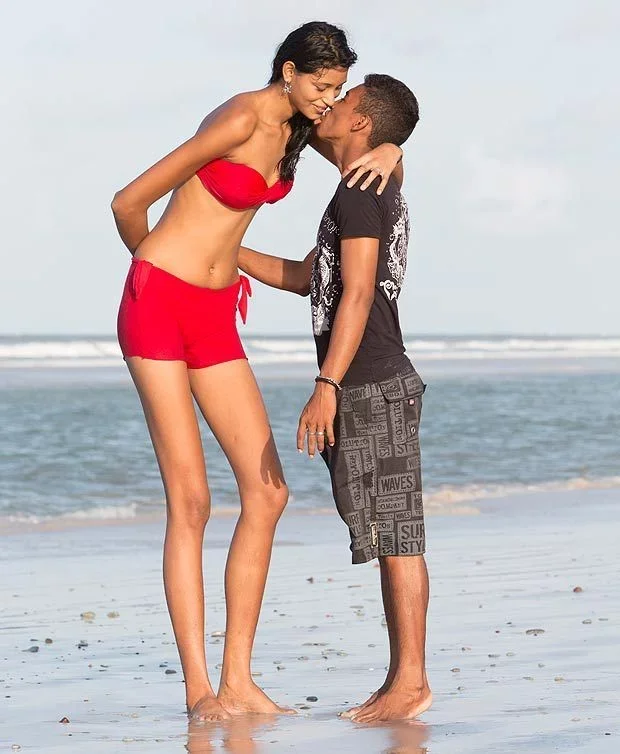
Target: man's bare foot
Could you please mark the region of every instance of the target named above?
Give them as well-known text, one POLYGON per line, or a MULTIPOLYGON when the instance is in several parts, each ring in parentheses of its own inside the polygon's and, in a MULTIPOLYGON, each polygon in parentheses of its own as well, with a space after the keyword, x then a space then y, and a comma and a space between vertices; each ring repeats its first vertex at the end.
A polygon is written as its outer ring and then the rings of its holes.
POLYGON ((432 703, 432 694, 428 686, 413 690, 394 685, 387 691, 378 697, 371 703, 350 717, 354 722, 364 723, 393 720, 413 719, 429 709, 432 703))
POLYGON ((230 719, 230 715, 212 692, 210 692, 196 701, 190 709, 188 706, 188 716, 190 721, 210 722, 230 719))
POLYGON ((387 692, 391 686, 394 679, 394 676, 391 670, 390 670, 382 686, 369 697, 366 701, 339 714, 339 716, 346 719, 350 719, 361 710, 364 709, 375 702, 377 698, 387 692))
POLYGON ((289 715, 296 714, 296 710, 279 706, 268 697, 260 688, 250 681, 245 686, 232 688, 226 684, 220 687, 218 694, 218 699, 222 706, 230 715, 259 714, 280 715, 284 714, 289 715))
POLYGON ((346 719, 350 719, 359 712, 375 702, 376 699, 386 691, 390 687, 384 684, 381 688, 374 692, 366 701, 361 704, 344 711, 339 714, 339 716, 346 719))

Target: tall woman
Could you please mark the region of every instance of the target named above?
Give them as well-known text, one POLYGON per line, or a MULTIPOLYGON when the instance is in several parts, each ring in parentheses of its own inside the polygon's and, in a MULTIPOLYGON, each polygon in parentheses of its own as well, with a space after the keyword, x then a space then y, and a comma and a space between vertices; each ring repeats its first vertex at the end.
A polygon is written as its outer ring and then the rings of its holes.
MULTIPOLYGON (((163 568, 166 597, 185 678, 187 708, 192 718, 214 720, 245 712, 276 713, 283 711, 253 683, 250 669, 251 653, 269 564, 276 525, 287 501, 288 492, 261 396, 235 327, 237 307, 245 322, 249 284, 237 271, 237 254, 243 235, 260 206, 280 200, 291 190, 299 154, 311 139, 312 125, 338 97, 356 57, 340 28, 314 21, 292 31, 277 51, 269 84, 265 88, 235 96, 208 115, 192 137, 116 194, 111 205, 120 235, 133 256, 119 311, 118 334, 123 354, 140 397, 165 488, 167 515, 163 568), (205 655, 202 544, 210 509, 210 498, 202 444, 192 396, 235 471, 242 507, 230 547, 225 576, 227 618, 223 665, 218 695, 210 684, 205 655), (172 190, 172 196, 158 224, 148 232, 147 208, 172 190)), ((400 157, 400 149, 386 144, 367 156, 366 166, 389 175, 400 157)))

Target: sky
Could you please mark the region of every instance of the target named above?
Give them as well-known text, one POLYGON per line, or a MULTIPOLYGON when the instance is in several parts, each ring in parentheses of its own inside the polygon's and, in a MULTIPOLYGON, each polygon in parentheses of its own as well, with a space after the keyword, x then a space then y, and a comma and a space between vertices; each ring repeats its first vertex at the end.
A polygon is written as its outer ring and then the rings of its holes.
MULTIPOLYGON (((400 304, 403 332, 418 333, 617 334, 620 330, 620 245, 617 241, 620 108, 618 73, 620 69, 620 5, 614 0, 384 0, 319 0, 307 5, 278 1, 140 0, 41 0, 3 5, 1 13, 4 115, 0 121, 0 198, 4 216, 0 249, 0 334, 112 334, 129 255, 117 235, 109 207, 113 193, 192 134, 206 113, 237 92, 258 89, 266 83, 275 49, 291 29, 308 20, 325 20, 344 27, 360 59, 348 75, 352 87, 368 72, 390 73, 410 86, 420 101, 421 120, 405 147, 405 193, 412 221, 408 273, 400 304)), ((320 217, 339 180, 338 170, 307 149, 299 167, 294 191, 283 202, 261 208, 243 242, 259 250, 301 259, 313 246, 320 217)), ((246 333, 310 334, 309 300, 256 285, 246 333)), ((151 221, 161 209, 161 202, 151 211, 151 221)))

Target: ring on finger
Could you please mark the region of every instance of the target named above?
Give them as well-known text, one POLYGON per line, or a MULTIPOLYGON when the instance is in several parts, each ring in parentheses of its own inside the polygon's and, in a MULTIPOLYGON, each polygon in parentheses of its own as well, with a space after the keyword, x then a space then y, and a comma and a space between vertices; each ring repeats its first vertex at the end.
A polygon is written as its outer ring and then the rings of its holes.
POLYGON ((318 436, 324 436, 325 432, 323 431, 317 431, 316 434, 318 436))

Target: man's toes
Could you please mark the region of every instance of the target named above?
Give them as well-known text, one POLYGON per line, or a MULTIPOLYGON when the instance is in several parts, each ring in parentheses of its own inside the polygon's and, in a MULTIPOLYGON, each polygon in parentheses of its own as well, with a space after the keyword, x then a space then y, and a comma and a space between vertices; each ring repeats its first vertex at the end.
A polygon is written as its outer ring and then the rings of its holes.
POLYGON ((340 716, 348 719, 353 719, 354 716, 358 715, 374 705, 376 699, 376 695, 373 695, 373 697, 369 698, 366 702, 344 711, 345 712, 340 713, 340 716))
POLYGON ((349 718, 350 719, 355 722, 360 722, 363 717, 367 714, 364 709, 360 709, 353 713, 351 714, 349 718))
POLYGON ((358 723, 367 723, 375 721, 381 718, 381 713, 382 711, 379 707, 378 709, 376 704, 372 704, 367 707, 360 710, 359 713, 355 716, 354 721, 358 723))

